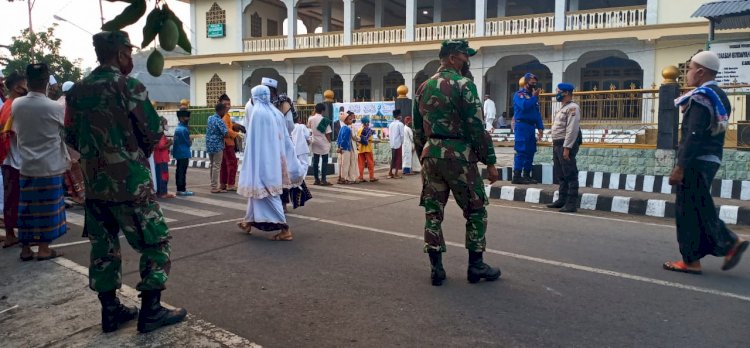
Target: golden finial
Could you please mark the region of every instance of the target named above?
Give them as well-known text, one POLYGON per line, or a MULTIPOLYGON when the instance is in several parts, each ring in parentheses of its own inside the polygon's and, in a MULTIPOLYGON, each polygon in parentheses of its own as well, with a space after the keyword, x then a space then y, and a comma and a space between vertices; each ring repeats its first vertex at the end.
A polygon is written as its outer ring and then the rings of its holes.
POLYGON ((183 107, 187 108, 189 105, 189 100, 185 99, 181 99, 183 100, 180 100, 180 106, 183 107))
POLYGON ((664 79, 663 84, 672 84, 677 83, 676 79, 680 74, 680 72, 678 68, 674 66, 668 66, 662 70, 662 75, 664 79))
POLYGON ((398 96, 397 99, 402 99, 407 98, 407 95, 409 90, 407 86, 405 85, 401 85, 397 88, 397 92, 398 96))
POLYGON ((329 89, 329 90, 324 91, 323 95, 326 102, 332 102, 334 101, 334 97, 335 95, 333 91, 329 89))

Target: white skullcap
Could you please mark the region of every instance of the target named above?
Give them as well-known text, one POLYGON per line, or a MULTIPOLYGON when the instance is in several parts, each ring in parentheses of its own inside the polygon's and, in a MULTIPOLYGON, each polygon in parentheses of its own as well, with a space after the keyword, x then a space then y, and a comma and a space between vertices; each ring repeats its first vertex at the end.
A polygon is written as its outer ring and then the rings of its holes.
POLYGON ((692 57, 691 61, 696 63, 708 69, 718 72, 720 68, 720 62, 719 58, 716 53, 709 51, 703 51, 698 53, 692 57))
POLYGON ((50 75, 49 78, 49 84, 52 85, 56 85, 57 83, 57 81, 53 75, 50 75))
POLYGON ((261 83, 262 85, 274 88, 278 88, 278 83, 276 80, 269 78, 263 77, 261 83))
POLYGON ((74 82, 70 81, 67 81, 62 84, 62 92, 65 93, 69 91, 74 85, 74 82))

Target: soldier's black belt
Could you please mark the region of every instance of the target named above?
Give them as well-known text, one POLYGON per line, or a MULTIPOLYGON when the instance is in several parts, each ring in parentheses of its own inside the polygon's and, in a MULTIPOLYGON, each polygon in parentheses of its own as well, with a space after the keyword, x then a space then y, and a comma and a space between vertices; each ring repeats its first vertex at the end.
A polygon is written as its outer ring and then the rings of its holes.
POLYGON ((432 139, 449 140, 463 140, 463 138, 461 137, 455 136, 437 135, 431 135, 428 137, 432 139))

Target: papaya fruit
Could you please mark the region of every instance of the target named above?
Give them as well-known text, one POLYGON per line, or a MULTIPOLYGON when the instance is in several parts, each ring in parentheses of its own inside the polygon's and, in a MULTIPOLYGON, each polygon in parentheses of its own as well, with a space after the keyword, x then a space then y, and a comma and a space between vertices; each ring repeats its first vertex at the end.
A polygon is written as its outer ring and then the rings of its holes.
POLYGON ((151 75, 155 77, 159 77, 162 73, 164 66, 164 58, 162 54, 156 49, 149 55, 147 61, 147 70, 151 75))
POLYGON ((147 8, 146 0, 134 0, 131 4, 124 9, 122 13, 121 13, 113 19, 103 24, 101 29, 105 31, 116 31, 135 23, 144 15, 147 8))
POLYGON ((174 12, 173 13, 166 4, 163 4, 162 10, 167 18, 171 19, 176 25, 179 33, 178 38, 177 45, 187 52, 189 55, 192 51, 192 46, 186 32, 183 27, 183 23, 174 12))
POLYGON ((156 37, 156 35, 160 32, 164 15, 160 8, 156 8, 151 11, 147 17, 146 22, 143 28, 143 40, 140 48, 144 48, 150 44, 156 37))
POLYGON ((159 32, 159 41, 161 48, 170 51, 174 50, 177 44, 179 36, 179 32, 177 26, 174 21, 168 18, 169 19, 164 20, 161 26, 161 30, 159 32))

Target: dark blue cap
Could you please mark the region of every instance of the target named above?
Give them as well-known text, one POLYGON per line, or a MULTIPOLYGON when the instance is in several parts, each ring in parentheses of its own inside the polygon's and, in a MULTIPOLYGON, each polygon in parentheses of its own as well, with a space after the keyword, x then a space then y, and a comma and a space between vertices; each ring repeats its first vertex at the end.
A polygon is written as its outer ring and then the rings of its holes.
POLYGON ((562 91, 569 92, 573 92, 575 88, 574 85, 573 85, 569 83, 559 83, 557 86, 558 89, 562 91))

